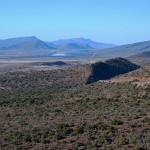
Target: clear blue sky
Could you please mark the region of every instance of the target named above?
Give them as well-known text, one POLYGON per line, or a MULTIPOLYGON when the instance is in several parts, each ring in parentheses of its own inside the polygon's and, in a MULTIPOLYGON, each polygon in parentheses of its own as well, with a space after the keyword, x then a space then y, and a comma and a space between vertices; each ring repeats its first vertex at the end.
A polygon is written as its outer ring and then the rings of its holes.
POLYGON ((34 35, 43 40, 49 41, 59 39, 75 37, 81 37, 90 38, 97 41, 102 42, 107 42, 117 44, 123 44, 141 41, 150 40, 150 0, 0 0, 0 39, 3 39, 12 37, 29 36, 34 35))

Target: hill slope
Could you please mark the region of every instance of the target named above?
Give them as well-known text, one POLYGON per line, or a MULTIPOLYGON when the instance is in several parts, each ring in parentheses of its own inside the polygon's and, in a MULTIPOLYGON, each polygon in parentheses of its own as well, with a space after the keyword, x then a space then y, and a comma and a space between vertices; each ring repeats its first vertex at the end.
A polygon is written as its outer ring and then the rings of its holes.
POLYGON ((127 58, 128 60, 138 64, 150 64, 150 51, 145 51, 147 52, 143 52, 135 55, 130 56, 127 58))
MULTIPOLYGON (((68 77, 70 78, 74 76, 74 78, 69 80, 74 80, 78 75, 78 79, 81 79, 83 74, 86 78, 89 74, 89 69, 91 65, 85 67, 81 66, 72 68, 72 73, 69 67, 70 71, 63 75, 64 71, 56 72, 55 73, 42 71, 40 72, 23 72, 25 73, 18 72, 0 75, 0 132, 1 133, 0 140, 0 150, 26 149, 30 150, 37 149, 41 150, 44 149, 58 150, 63 149, 82 149, 89 150, 93 149, 98 150, 149 150, 150 146, 150 100, 150 86, 137 86, 131 82, 120 83, 116 83, 100 81, 93 83, 93 84, 81 85, 77 87, 61 88, 57 88, 55 84, 51 86, 51 82, 58 83, 56 76, 60 73, 58 78, 61 86, 65 81, 66 83, 68 77), (86 69, 81 74, 82 68, 86 69), (80 70, 75 72, 75 68, 80 70), (75 73, 80 73, 79 75, 75 73)), ((111 61, 106 62, 109 64, 111 63, 116 64, 116 61, 111 61)), ((126 61, 121 59, 122 62, 126 61)))
POLYGON ((99 80, 106 80, 118 75, 126 73, 137 69, 140 68, 140 67, 122 58, 115 58, 117 59, 112 59, 108 60, 103 63, 104 62, 100 62, 92 64, 92 72, 87 81, 87 83, 92 83, 99 80))
POLYGON ((150 41, 144 41, 146 42, 141 42, 130 44, 125 45, 112 48, 108 49, 101 50, 97 51, 95 51, 96 57, 126 57, 137 54, 143 52, 150 51, 150 41))
POLYGON ((132 82, 137 84, 138 85, 146 85, 150 84, 150 65, 145 65, 147 66, 144 66, 134 71, 118 76, 111 79, 111 81, 116 82, 127 82, 132 81, 132 82))

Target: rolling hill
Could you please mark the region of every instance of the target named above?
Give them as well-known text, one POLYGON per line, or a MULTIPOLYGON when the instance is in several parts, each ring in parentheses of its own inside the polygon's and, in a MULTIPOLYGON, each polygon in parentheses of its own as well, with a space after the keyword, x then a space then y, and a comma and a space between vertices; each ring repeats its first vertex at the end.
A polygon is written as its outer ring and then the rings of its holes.
POLYGON ((127 58, 128 60, 133 62, 137 64, 150 64, 150 51, 145 51, 147 52, 143 52, 135 55, 130 56, 127 58))
POLYGON ((87 82, 88 84, 91 83, 95 82, 99 80, 107 80, 118 75, 126 73, 137 69, 140 68, 140 67, 122 58, 114 58, 116 59, 111 59, 107 60, 103 63, 104 62, 98 62, 91 65, 92 69, 91 74, 88 79, 87 82))
POLYGON ((141 42, 130 44, 125 45, 112 48, 108 49, 100 50, 96 52, 95 52, 97 56, 101 56, 105 57, 103 56, 107 57, 105 56, 110 57, 128 57, 128 56, 137 54, 143 52, 149 51, 150 49, 150 41, 143 41, 145 42, 141 42))

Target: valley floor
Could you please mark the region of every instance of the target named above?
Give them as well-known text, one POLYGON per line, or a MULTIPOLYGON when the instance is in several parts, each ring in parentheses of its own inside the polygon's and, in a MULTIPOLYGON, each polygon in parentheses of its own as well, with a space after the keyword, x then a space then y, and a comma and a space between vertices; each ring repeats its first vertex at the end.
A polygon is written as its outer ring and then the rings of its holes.
POLYGON ((31 58, 28 58, 24 59, 0 59, 0 73, 3 74, 1 73, 12 72, 17 72, 19 71, 23 72, 32 71, 49 70, 54 70, 59 69, 65 67, 73 66, 74 65, 80 64, 83 62, 76 60, 72 60, 64 59, 66 60, 62 59, 63 60, 56 58, 58 59, 52 58, 36 58, 32 59, 34 58, 29 59, 31 58), (65 62, 67 64, 63 66, 59 65, 50 65, 52 66, 43 65, 43 63, 52 62, 57 62, 59 60, 60 62, 60 60, 65 62))

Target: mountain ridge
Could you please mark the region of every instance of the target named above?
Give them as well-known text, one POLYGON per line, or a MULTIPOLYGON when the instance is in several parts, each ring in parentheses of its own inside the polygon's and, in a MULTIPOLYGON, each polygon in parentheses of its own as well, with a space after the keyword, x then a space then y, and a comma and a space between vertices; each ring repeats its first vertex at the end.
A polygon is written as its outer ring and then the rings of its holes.
POLYGON ((88 39, 81 37, 82 38, 77 38, 65 39, 61 39, 54 41, 50 42, 55 44, 58 45, 64 45, 70 43, 78 43, 82 44, 83 43, 89 45, 94 48, 102 48, 100 49, 104 48, 115 47, 116 45, 108 43, 104 43, 96 42, 90 39, 88 39))
POLYGON ((142 52, 149 51, 150 49, 150 41, 147 41, 136 43, 124 45, 111 48, 95 48, 100 44, 101 46, 106 43, 101 43, 95 42, 89 39, 81 38, 75 38, 50 42, 46 42, 41 40, 34 36, 31 36, 27 37, 20 37, 1 40, 0 41, 0 57, 3 58, 3 56, 10 58, 13 57, 38 57, 42 56, 47 57, 60 56, 59 54, 61 53, 63 57, 78 58, 82 58, 91 59, 92 55, 92 59, 105 58, 123 57, 125 58, 142 52))
MULTIPOLYGON (((84 52, 91 51, 93 51, 95 48, 88 44, 89 42, 93 44, 105 45, 106 46, 108 44, 95 42, 89 39, 79 38, 73 38, 68 41, 70 42, 67 42, 68 40, 63 41, 64 44, 60 44, 56 42, 46 42, 39 39, 35 36, 30 36, 26 37, 19 37, 6 39, 0 40, 0 54, 3 58, 3 55, 12 57, 16 56, 17 57, 28 57, 33 56, 31 57, 48 56, 52 56, 54 55, 59 56, 59 54, 57 55, 57 53, 62 52, 73 52, 73 56, 74 55, 79 55, 84 52)), ((69 54, 69 56, 72 55, 72 54, 69 54)), ((66 56, 65 54, 64 56, 66 56)), ((110 45, 109 46, 110 48, 110 45)))
POLYGON ((106 54, 106 51, 109 55, 110 56, 121 57, 125 56, 123 57, 128 57, 128 56, 137 54, 141 52, 145 52, 150 50, 150 41, 142 41, 144 42, 133 43, 129 44, 116 47, 107 49, 101 50, 101 53, 105 52, 106 54))
POLYGON ((69 44, 62 45, 59 47, 58 48, 58 49, 65 50, 86 50, 90 49, 90 50, 94 49, 94 48, 87 44, 81 43, 67 43, 69 44))

